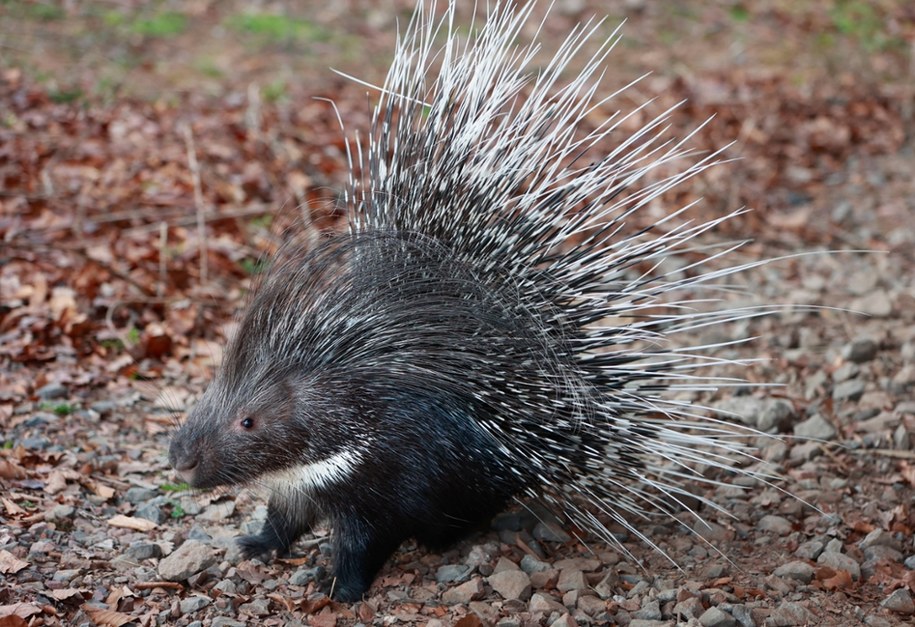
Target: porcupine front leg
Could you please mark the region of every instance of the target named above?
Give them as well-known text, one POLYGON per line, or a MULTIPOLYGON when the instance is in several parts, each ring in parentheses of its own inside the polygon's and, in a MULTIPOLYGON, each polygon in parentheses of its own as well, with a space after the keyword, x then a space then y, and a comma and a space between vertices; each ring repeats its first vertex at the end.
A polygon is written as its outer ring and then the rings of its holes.
POLYGON ((375 576, 390 556, 407 536, 402 532, 406 525, 392 524, 387 528, 380 528, 358 518, 352 518, 338 522, 335 528, 334 577, 331 592, 334 599, 343 602, 359 601, 374 581, 375 576))
POLYGON ((264 557, 275 551, 278 557, 288 555, 292 543, 311 529, 314 513, 306 498, 292 496, 287 493, 275 492, 269 498, 267 517, 259 533, 239 537, 237 541, 245 558, 264 557))

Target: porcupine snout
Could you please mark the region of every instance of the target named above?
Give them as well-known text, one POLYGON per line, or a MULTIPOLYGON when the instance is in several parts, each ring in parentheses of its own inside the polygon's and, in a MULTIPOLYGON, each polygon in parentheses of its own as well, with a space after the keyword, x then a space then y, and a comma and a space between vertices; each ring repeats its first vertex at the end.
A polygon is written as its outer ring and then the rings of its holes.
POLYGON ((189 484, 194 484, 195 471, 199 463, 199 457, 196 453, 180 432, 172 439, 169 449, 168 457, 169 463, 183 481, 189 484))

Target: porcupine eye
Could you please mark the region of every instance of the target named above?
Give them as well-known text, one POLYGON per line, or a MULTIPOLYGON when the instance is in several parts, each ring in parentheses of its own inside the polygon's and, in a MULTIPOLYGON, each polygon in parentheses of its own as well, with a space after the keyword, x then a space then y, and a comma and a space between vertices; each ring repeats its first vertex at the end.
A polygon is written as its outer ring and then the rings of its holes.
POLYGON ((251 430, 254 426, 255 422, 253 418, 249 416, 245 416, 247 417, 242 418, 240 422, 241 427, 245 430, 251 430))

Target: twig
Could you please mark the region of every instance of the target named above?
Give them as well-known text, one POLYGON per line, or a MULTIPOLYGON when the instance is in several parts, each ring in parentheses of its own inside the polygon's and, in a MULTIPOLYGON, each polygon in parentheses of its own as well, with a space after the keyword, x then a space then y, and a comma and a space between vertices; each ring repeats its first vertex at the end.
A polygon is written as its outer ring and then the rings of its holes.
POLYGON ((147 582, 135 582, 131 584, 133 588, 142 590, 158 588, 162 588, 176 590, 183 590, 184 586, 178 582, 164 581, 151 581, 147 582))
POLYGON ((199 164, 197 160, 192 131, 189 123, 181 126, 185 139, 189 167, 192 177, 194 192, 194 201, 196 212, 197 232, 199 243, 200 267, 200 285, 206 285, 208 281, 208 255, 206 239, 206 216, 201 184, 199 164))
POLYGON ((160 224, 159 251, 159 283, 157 289, 157 296, 162 297, 164 294, 167 275, 167 247, 168 227, 166 222, 162 221, 160 224))

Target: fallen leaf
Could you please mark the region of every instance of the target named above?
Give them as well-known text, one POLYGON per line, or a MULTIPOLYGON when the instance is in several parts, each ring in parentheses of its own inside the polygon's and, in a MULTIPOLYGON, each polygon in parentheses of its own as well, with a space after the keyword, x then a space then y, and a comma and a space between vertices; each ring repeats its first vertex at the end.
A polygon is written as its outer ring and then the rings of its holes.
POLYGON ((0 553, 0 573, 9 574, 14 574, 29 566, 29 562, 22 560, 18 558, 7 550, 2 550, 0 553))
POLYGON ((22 515, 27 512, 21 507, 13 501, 3 498, 2 500, 4 507, 9 515, 13 516, 22 515))
POLYGON ((65 490, 67 486, 66 478, 62 472, 58 471, 53 471, 48 476, 44 489, 45 492, 49 494, 56 494, 65 490))
POLYGON ((97 482, 92 482, 92 488, 95 493, 106 500, 111 499, 115 494, 115 490, 111 487, 107 485, 97 482))
POLYGON ((80 590, 73 588, 64 588, 66 589, 52 590, 50 595, 57 600, 62 601, 77 598, 83 599, 83 595, 80 590))
POLYGON ((14 616, 25 619, 37 614, 41 613, 41 609, 36 605, 29 603, 16 603, 14 604, 4 605, 0 606, 0 618, 14 616))
POLYGON ((98 625, 106 627, 120 627, 134 621, 133 617, 124 613, 104 608, 98 608, 84 605, 80 608, 98 625))
POLYGON ((24 479, 27 475, 26 471, 17 464, 8 460, 0 460, 0 478, 9 479, 24 479))

